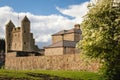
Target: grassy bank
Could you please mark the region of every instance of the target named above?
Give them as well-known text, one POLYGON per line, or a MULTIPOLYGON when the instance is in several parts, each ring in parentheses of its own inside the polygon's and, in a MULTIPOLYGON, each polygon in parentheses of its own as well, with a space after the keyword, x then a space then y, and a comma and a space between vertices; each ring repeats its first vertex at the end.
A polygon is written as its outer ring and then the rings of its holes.
POLYGON ((21 71, 7 70, 0 70, 0 77, 4 77, 17 78, 27 78, 24 80, 47 80, 47 78, 50 78, 48 80, 50 79, 51 80, 98 80, 98 79, 100 76, 96 73, 84 71, 59 71, 45 70, 35 70, 27 71, 29 70, 21 71), (57 79, 54 79, 55 78, 57 79))

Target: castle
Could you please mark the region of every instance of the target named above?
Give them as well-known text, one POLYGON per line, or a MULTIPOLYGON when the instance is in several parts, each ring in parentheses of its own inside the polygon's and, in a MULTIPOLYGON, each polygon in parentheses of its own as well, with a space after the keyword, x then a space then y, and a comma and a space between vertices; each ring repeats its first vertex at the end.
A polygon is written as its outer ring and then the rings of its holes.
MULTIPOLYGON (((31 70, 35 69, 52 70, 73 70, 78 71, 76 70, 89 71, 98 71, 101 65, 99 62, 99 60, 86 60, 83 58, 79 56, 82 54, 76 54, 76 44, 80 39, 81 41, 81 35, 82 33, 80 29, 80 25, 79 24, 75 25, 73 29, 67 30, 63 30, 59 32, 52 35, 52 44, 47 47, 45 47, 45 53, 43 49, 43 52, 45 56, 41 56, 23 57, 19 57, 21 56, 16 57, 16 51, 22 51, 22 53, 24 53, 23 51, 28 52, 35 51, 39 50, 37 46, 35 44, 35 40, 33 39, 33 35, 34 34, 30 33, 30 22, 26 16, 25 16, 21 23, 21 27, 15 28, 15 27, 11 20, 6 26, 6 52, 11 54, 6 54, 5 65, 5 69, 16 70, 31 70), (10 53, 9 51, 15 51, 10 53)), ((117 5, 120 1, 120 0, 114 0, 113 8, 114 7, 120 7, 117 5)))
POLYGON ((46 47, 41 51, 35 44, 35 40, 33 39, 33 35, 34 34, 30 33, 30 22, 26 15, 21 22, 21 27, 15 27, 15 25, 10 20, 6 26, 6 54, 7 52, 5 59, 5 69, 14 70, 42 70, 79 70, 96 71, 99 69, 99 64, 97 60, 95 60, 91 63, 92 62, 86 62, 84 59, 80 58, 80 55, 82 55, 77 53, 81 53, 76 49, 76 45, 79 40, 81 40, 81 35, 82 33, 80 29, 80 25, 78 24, 74 25, 74 28, 73 28, 69 30, 65 30, 59 31, 59 32, 52 35, 52 44, 46 47))
POLYGON ((81 40, 81 35, 82 33, 80 29, 80 25, 78 24, 76 24, 73 29, 68 30, 64 30, 60 31, 59 32, 52 35, 52 44, 47 47, 45 47, 45 55, 57 55, 70 54, 74 54, 78 52, 78 49, 77 51, 76 46, 77 42, 81 40))
MULTIPOLYGON (((17 51, 15 52, 21 51, 22 53, 25 52, 39 52, 40 50, 35 44, 35 39, 33 39, 33 35, 34 34, 30 33, 30 22, 26 15, 21 22, 21 27, 15 27, 15 26, 11 20, 10 20, 6 26, 6 52, 15 51, 13 52, 17 51)), ((81 35, 82 33, 80 29, 80 25, 78 24, 76 24, 73 29, 68 30, 64 30, 60 31, 59 32, 52 35, 52 44, 47 47, 45 47, 42 54, 46 56, 47 55, 59 55, 68 54, 72 53, 70 54, 75 54, 77 51, 75 47, 76 47, 76 43, 81 39, 81 35)))
POLYGON ((6 32, 6 53, 10 51, 22 51, 29 52, 38 50, 38 48, 35 44, 35 40, 33 39, 33 35, 34 34, 30 33, 30 22, 28 18, 27 17, 26 15, 21 22, 21 27, 15 27, 15 26, 11 20, 10 20, 6 26, 6 30, 5 28, 6 32))

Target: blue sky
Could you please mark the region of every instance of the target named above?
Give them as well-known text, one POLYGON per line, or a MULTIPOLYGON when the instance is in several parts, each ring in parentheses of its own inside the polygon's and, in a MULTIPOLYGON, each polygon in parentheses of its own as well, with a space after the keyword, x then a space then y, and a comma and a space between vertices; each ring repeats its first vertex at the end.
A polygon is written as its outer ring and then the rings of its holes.
POLYGON ((0 6, 9 6, 13 8, 16 12, 30 12, 37 15, 43 15, 56 14, 60 14, 59 11, 56 10, 56 6, 63 8, 67 8, 69 5, 73 5, 82 3, 86 1, 89 1, 87 0, 36 0, 38 1, 32 0, 0 0, 0 6))
POLYGON ((48 45, 51 44, 51 35, 61 30, 68 29, 69 29, 73 28, 75 24, 80 24, 82 22, 83 18, 83 17, 87 12, 88 10, 87 5, 89 4, 89 0, 35 0, 37 1, 33 0, 0 0, 0 38, 4 38, 5 36, 5 24, 7 24, 9 20, 12 20, 16 27, 21 25, 20 23, 24 16, 27 15, 31 22, 31 31, 34 35, 34 36, 36 43, 39 47, 43 47, 48 45), (18 13, 19 15, 19 21, 18 18, 18 13))

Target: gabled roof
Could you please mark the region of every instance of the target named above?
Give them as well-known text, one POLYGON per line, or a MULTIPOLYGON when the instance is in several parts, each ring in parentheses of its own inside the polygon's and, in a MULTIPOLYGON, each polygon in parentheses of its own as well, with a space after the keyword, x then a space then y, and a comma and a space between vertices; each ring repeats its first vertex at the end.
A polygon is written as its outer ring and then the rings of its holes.
POLYGON ((60 41, 51 45, 50 45, 47 47, 45 48, 51 48, 64 47, 70 47, 75 48, 77 42, 73 41, 62 40, 64 41, 60 41))
POLYGON ((63 30, 56 33, 51 36, 61 35, 65 34, 74 33, 82 34, 82 33, 80 29, 78 29, 72 28, 74 29, 67 30, 63 30))

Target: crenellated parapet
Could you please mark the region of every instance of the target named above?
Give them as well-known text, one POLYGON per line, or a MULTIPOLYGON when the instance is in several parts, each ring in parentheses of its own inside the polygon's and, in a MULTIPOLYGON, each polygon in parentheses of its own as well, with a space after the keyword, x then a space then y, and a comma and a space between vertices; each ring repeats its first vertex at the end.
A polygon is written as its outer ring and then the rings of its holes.
POLYGON ((16 32, 20 32, 21 30, 21 28, 19 27, 15 28, 14 27, 12 31, 13 33, 16 32))

